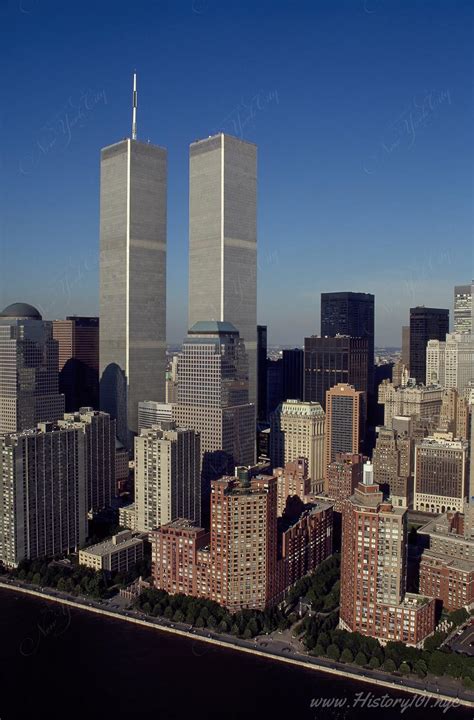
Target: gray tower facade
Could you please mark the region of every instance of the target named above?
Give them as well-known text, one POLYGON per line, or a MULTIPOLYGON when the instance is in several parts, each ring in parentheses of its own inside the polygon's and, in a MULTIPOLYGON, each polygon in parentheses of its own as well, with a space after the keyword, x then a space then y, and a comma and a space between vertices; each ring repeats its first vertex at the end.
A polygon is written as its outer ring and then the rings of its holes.
POLYGON ((165 400, 166 326, 167 154, 166 149, 134 140, 127 139, 103 149, 101 155, 100 230, 100 407, 117 420, 117 435, 124 446, 131 447, 131 435, 138 431, 138 403, 151 397, 158 402, 165 400))
POLYGON ((190 198, 189 297, 189 327, 200 321, 212 320, 232 323, 238 330, 247 350, 249 366, 249 401, 255 404, 257 400, 257 317, 256 312, 257 292, 256 287, 257 253, 256 218, 257 147, 253 144, 222 133, 190 145, 190 198))
POLYGON ((38 422, 45 421, 52 422, 63 416, 65 403, 64 395, 59 393, 59 357, 58 342, 53 339, 51 322, 42 320, 40 313, 33 306, 22 303, 14 303, 0 313, 0 433, 12 433, 34 428, 38 422))
POLYGON ((248 402, 248 363, 245 347, 235 327, 228 322, 197 322, 191 329, 183 344, 178 366, 179 370, 178 403, 173 406, 173 417, 179 426, 193 429, 201 435, 202 476, 204 481, 203 498, 208 494, 210 480, 232 473, 236 465, 252 465, 255 461, 255 428, 256 416, 255 405, 248 402))

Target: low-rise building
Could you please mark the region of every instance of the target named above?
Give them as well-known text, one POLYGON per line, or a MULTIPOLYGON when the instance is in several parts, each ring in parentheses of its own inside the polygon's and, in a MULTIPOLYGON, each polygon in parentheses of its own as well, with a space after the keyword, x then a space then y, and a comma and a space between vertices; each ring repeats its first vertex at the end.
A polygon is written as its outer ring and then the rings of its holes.
POLYGON ((119 525, 132 531, 138 531, 137 522, 137 516, 135 503, 131 503, 119 508, 119 525))
POLYGON ((209 591, 207 586, 198 581, 196 572, 197 552, 209 544, 209 533, 202 528, 195 526, 193 522, 187 519, 180 518, 164 525, 160 528, 149 533, 149 538, 152 548, 152 570, 155 586, 171 594, 181 594, 208 597, 209 591))
POLYGON ((138 537, 134 537, 131 531, 124 530, 105 541, 79 551, 79 564, 98 571, 103 570, 113 574, 120 572, 125 573, 143 558, 143 540, 138 537))

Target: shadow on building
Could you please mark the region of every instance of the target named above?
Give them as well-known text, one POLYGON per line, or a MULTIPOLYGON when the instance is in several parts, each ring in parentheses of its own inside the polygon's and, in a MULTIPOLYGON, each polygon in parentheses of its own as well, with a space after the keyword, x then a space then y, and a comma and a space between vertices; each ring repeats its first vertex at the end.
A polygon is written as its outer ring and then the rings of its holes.
POLYGON ((105 412, 109 413, 112 418, 116 420, 117 437, 124 447, 130 449, 132 443, 132 439, 128 431, 127 410, 127 383, 124 371, 115 363, 111 363, 105 368, 100 381, 100 409, 105 412))

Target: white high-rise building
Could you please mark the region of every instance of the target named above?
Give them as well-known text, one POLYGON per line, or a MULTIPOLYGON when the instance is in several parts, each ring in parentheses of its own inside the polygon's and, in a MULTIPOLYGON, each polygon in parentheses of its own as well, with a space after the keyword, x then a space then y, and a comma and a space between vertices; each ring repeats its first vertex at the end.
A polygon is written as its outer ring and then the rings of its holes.
POLYGON ((58 427, 50 423, 39 423, 36 429, 0 436, 0 560, 7 566, 16 567, 23 559, 49 558, 76 550, 85 543, 87 532, 87 449, 85 433, 78 427, 58 427))
POLYGON ((3 310, 0 314, 0 433, 10 433, 34 428, 39 421, 54 421, 63 416, 65 404, 64 395, 59 394, 59 355, 58 342, 52 338, 52 322, 44 321, 36 308, 24 303, 14 303, 3 310))
POLYGON ((248 361, 245 347, 235 327, 229 323, 219 322, 198 322, 190 330, 184 342, 179 359, 178 392, 178 403, 173 406, 173 417, 178 426, 191 428, 201 434, 202 475, 205 482, 203 490, 207 500, 211 480, 233 473, 236 466, 255 464, 255 406, 248 401, 248 361))
POLYGON ((454 333, 474 333, 474 327, 473 290, 474 284, 469 285, 455 286, 454 291, 454 333))
POLYGON ((164 422, 152 428, 142 430, 141 434, 135 438, 135 496, 136 530, 147 532, 179 518, 184 518, 200 524, 201 520, 200 438, 199 434, 191 430, 179 428, 172 422, 164 422))
POLYGON ((140 401, 138 407, 138 430, 139 434, 144 428, 150 428, 154 425, 156 425, 163 421, 172 421, 172 404, 168 403, 161 403, 153 401, 140 401))
POLYGON ((117 435, 124 446, 131 447, 131 435, 138 431, 138 403, 151 397, 158 401, 165 401, 166 344, 166 253, 167 231, 167 151, 163 148, 137 140, 135 131, 130 138, 104 148, 101 153, 100 210, 100 407, 117 420, 117 435))
POLYGON ((192 143, 190 147, 189 266, 189 328, 199 321, 224 321, 232 323, 238 330, 247 350, 249 366, 249 401, 255 404, 257 396, 257 317, 256 313, 257 293, 256 281, 257 273, 256 191, 257 185, 257 148, 254 144, 220 133, 212 137, 192 143))
POLYGON ((86 439, 87 461, 87 485, 88 493, 87 510, 96 513, 103 509, 110 507, 116 495, 116 475, 115 471, 116 451, 116 423, 107 413, 96 411, 89 407, 82 407, 77 412, 65 414, 63 419, 57 422, 59 428, 76 428, 83 432, 86 439))

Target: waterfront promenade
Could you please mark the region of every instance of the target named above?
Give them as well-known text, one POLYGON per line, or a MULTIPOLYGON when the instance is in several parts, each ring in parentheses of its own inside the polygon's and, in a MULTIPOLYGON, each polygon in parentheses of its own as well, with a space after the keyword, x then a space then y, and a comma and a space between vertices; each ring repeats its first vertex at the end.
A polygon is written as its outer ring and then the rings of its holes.
POLYGON ((382 672, 345 665, 321 658, 315 658, 298 650, 297 644, 292 642, 284 636, 262 636, 250 641, 195 628, 182 624, 170 622, 163 618, 149 618, 139 611, 129 610, 111 609, 106 603, 88 598, 73 597, 55 590, 33 587, 9 581, 0 581, 0 588, 35 596, 44 600, 54 602, 114 619, 120 620, 205 643, 209 643, 231 650, 256 655, 266 659, 297 666, 310 670, 346 678, 391 690, 409 693, 468 707, 474 708, 472 693, 458 685, 449 687, 442 677, 435 683, 423 680, 401 678, 388 675, 382 672))

